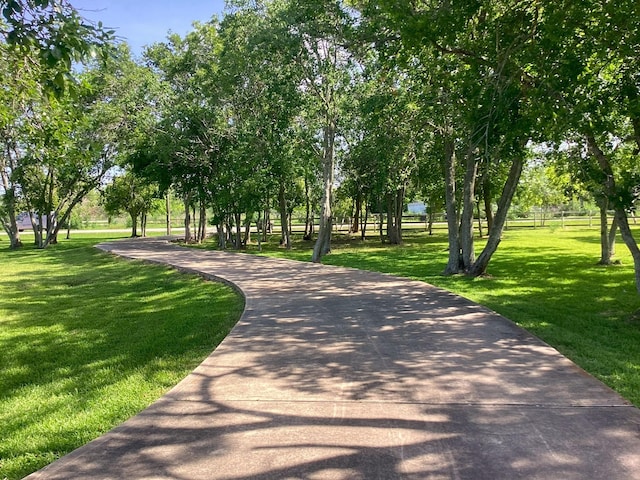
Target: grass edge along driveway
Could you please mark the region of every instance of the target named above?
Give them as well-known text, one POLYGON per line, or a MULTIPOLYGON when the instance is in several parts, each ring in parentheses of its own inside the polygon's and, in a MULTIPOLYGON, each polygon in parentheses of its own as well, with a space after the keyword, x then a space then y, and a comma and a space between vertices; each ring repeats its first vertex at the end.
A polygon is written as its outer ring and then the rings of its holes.
POLYGON ((239 318, 244 306, 242 297, 229 286, 205 281, 196 276, 182 274, 168 268, 119 259, 95 249, 93 245, 104 240, 95 238, 68 240, 41 252, 28 247, 18 251, 1 250, 0 294, 0 480, 21 478, 95 438, 142 410, 176 384, 198 365, 227 334, 239 318))

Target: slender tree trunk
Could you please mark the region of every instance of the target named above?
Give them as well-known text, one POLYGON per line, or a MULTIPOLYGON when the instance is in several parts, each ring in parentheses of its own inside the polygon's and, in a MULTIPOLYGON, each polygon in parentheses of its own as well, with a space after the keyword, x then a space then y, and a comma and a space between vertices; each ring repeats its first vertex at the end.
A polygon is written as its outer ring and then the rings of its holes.
POLYGON ((35 214, 35 220, 32 214, 32 222, 34 234, 34 243, 37 248, 43 248, 44 244, 43 237, 43 224, 42 215, 38 214, 35 214))
POLYGON ((475 257, 473 227, 473 221, 475 201, 475 187, 478 169, 478 162, 474 153, 475 148, 470 148, 467 153, 464 183, 462 212, 460 224, 460 244, 462 252, 462 260, 464 271, 468 270, 475 261, 475 257))
POLYGON ((205 241, 207 233, 207 214, 206 205, 205 201, 201 201, 200 206, 200 221, 199 244, 205 241))
POLYGON ((293 233, 293 211, 289 206, 287 214, 288 222, 288 230, 290 238, 292 237, 293 233))
POLYGON ((483 234, 482 223, 480 207, 480 202, 476 203, 478 220, 479 236, 481 238, 483 238, 483 234))
POLYGON ((483 180, 483 196, 484 208, 487 225, 487 231, 491 230, 493 222, 492 201, 491 188, 490 181, 488 176, 489 175, 485 173, 483 180))
POLYGON ((234 215, 234 220, 236 228, 236 232, 234 240, 235 249, 240 250, 242 247, 241 214, 240 212, 236 212, 234 215))
POLYGON ((262 239, 261 230, 263 226, 262 223, 263 223, 262 216, 262 211, 260 208, 258 211, 258 217, 256 225, 257 227, 257 235, 258 247, 258 251, 262 252, 262 239))
POLYGON ((227 234, 225 228, 224 216, 220 215, 218 221, 216 225, 218 240, 218 247, 223 250, 226 249, 227 241, 227 234))
POLYGON ((361 232, 361 240, 365 241, 366 237, 366 233, 368 224, 369 212, 369 202, 366 202, 365 207, 365 213, 362 221, 361 232))
POLYGON ((245 220, 244 225, 245 229, 243 238, 242 243, 245 248, 251 241, 251 226, 252 222, 253 212, 249 212, 245 214, 245 220))
POLYGON ((611 255, 612 256, 614 256, 616 252, 616 235, 618 227, 618 223, 617 218, 618 217, 614 216, 610 229, 609 234, 609 247, 611 255))
POLYGON ((310 189, 308 179, 305 173, 304 179, 305 201, 305 223, 304 240, 311 240, 312 234, 312 228, 311 209, 310 189))
POLYGON ((356 193, 355 203, 354 210, 353 221, 351 229, 352 233, 358 233, 360 225, 363 196, 360 188, 356 193))
POLYGON ((445 141, 444 162, 445 168, 445 191, 446 209, 448 229, 448 241, 449 253, 448 262, 444 272, 445 275, 459 274, 461 261, 460 255, 459 232, 458 226, 456 192, 456 180, 455 176, 456 168, 456 161, 454 143, 453 139, 447 138, 445 141))
POLYGON ((184 194, 184 207, 185 217, 184 221, 185 229, 185 235, 184 239, 185 243, 191 243, 192 239, 191 230, 191 217, 190 198, 188 194, 184 194))
POLYGON ((611 246, 609 240, 609 231, 607 211, 608 203, 606 197, 597 202, 599 207, 600 217, 600 233, 601 255, 600 261, 597 264, 604 265, 610 265, 612 256, 611 246))
POLYGON ((401 187, 396 192, 387 195, 387 238, 389 243, 398 245, 402 244, 402 214, 405 188, 401 187))
POLYGON ((146 212, 142 212, 141 215, 141 235, 142 237, 146 237, 147 214, 146 212))
POLYGON ((507 180, 498 203, 498 208, 494 218, 491 230, 489 231, 487 243, 481 253, 476 260, 467 273, 471 276, 476 277, 485 274, 489 263, 493 255, 497 249, 501 239, 508 212, 520 179, 524 163, 523 159, 516 159, 512 163, 507 180))
POLYGON ((167 190, 165 197, 166 219, 166 234, 167 236, 171 235, 172 231, 171 224, 171 205, 170 190, 167 190))
POLYGON ((16 249, 22 247, 19 228, 17 223, 17 219, 15 189, 8 172, 15 168, 12 151, 16 151, 7 145, 5 156, 6 163, 0 164, 0 178, 4 192, 3 201, 5 205, 8 218, 8 223, 3 217, 2 222, 3 227, 9 238, 10 242, 10 249, 16 249))
POLYGON ((331 240, 333 219, 332 214, 332 204, 334 173, 334 152, 335 130, 335 120, 332 118, 327 118, 324 129, 323 140, 323 189, 318 236, 313 250, 312 261, 317 263, 321 261, 322 257, 331 252, 331 240))
POLYGON ((10 249, 16 249, 22 247, 22 242, 20 237, 20 233, 18 225, 14 208, 9 208, 8 215, 9 219, 8 223, 3 221, 3 227, 9 238, 10 242, 10 249))
POLYGON ((291 240, 289 224, 288 217, 288 207, 286 197, 285 185, 281 181, 279 188, 279 195, 278 195, 280 211, 281 221, 281 244, 285 246, 287 250, 291 250, 291 240))
POLYGON ((135 238, 138 236, 137 233, 137 219, 138 213, 136 212, 130 212, 129 211, 132 224, 131 228, 132 228, 131 238, 135 238))
POLYGON ((268 208, 264 210, 263 231, 263 241, 266 242, 267 240, 267 235, 271 232, 271 228, 270 223, 271 222, 270 215, 270 209, 268 208))
POLYGON ((394 199, 391 193, 388 193, 385 195, 386 199, 386 241, 392 244, 397 244, 397 240, 395 234, 393 222, 394 215, 395 209, 393 203, 394 199))
POLYGON ((431 202, 429 206, 428 219, 427 230, 429 235, 432 236, 433 234, 433 226, 435 218, 435 205, 431 202))

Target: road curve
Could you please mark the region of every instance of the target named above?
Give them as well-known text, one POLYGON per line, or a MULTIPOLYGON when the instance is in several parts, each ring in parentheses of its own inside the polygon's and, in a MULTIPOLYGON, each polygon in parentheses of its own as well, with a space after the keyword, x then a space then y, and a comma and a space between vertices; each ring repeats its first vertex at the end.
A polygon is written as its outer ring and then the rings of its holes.
POLYGON ((29 479, 428 479, 640 479, 640 411, 543 342, 490 310, 423 283, 370 272, 240 254, 182 248, 159 239, 112 242, 99 247, 124 257, 162 263, 232 283, 246 296, 246 310, 232 332, 198 368, 157 402, 113 430, 32 475, 29 479))

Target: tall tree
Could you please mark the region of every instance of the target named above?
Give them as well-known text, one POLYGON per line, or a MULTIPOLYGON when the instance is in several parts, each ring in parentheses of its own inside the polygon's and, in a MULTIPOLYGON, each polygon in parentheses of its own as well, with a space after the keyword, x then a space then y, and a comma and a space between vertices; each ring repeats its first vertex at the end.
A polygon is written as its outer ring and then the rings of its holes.
POLYGON ((131 237, 138 237, 138 224, 140 224, 141 230, 140 234, 146 237, 146 217, 153 207, 154 201, 158 196, 158 191, 157 186, 131 172, 127 172, 122 175, 117 176, 104 190, 102 199, 102 203, 106 212, 110 215, 115 215, 125 212, 129 214, 131 222, 132 230, 131 237))
POLYGON ((354 18, 342 2, 335 0, 311 1, 287 1, 271 3, 274 24, 280 29, 279 37, 283 40, 282 45, 291 59, 302 71, 302 80, 299 87, 309 100, 307 104, 310 114, 306 117, 312 121, 312 128, 317 128, 318 133, 317 150, 322 166, 323 189, 318 236, 314 247, 312 261, 317 262, 331 250, 332 212, 332 202, 336 165, 336 149, 341 117, 340 110, 343 93, 351 81, 352 57, 345 44, 350 37, 354 18))

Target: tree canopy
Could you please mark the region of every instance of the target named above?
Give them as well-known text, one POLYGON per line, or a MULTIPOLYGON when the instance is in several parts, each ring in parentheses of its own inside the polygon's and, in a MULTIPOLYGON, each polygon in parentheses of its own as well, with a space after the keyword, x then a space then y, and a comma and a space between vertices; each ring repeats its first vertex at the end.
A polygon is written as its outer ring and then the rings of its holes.
MULTIPOLYGON (((514 198, 521 203, 557 202, 569 178, 605 208, 614 211, 615 229, 608 225, 602 243, 617 228, 634 259, 640 289, 640 252, 627 220, 640 192, 640 75, 637 52, 640 47, 640 6, 634 0, 596 2, 491 0, 479 2, 417 2, 405 0, 232 1, 224 18, 194 24, 191 32, 148 47, 138 66, 127 60, 87 71, 77 79, 90 85, 95 101, 82 104, 62 95, 44 102, 48 77, 55 85, 78 55, 87 55, 109 39, 100 25, 87 25, 66 0, 5 0, 2 51, 7 69, 3 109, 5 212, 31 197, 25 191, 43 191, 38 198, 63 198, 69 187, 41 190, 57 159, 86 158, 75 151, 98 152, 97 147, 78 147, 81 132, 117 132, 117 138, 102 137, 103 149, 114 151, 114 161, 165 191, 170 187, 185 200, 187 240, 202 240, 207 222, 217 225, 221 246, 229 240, 239 249, 247 239, 247 224, 268 225, 272 207, 281 216, 283 246, 289 247, 291 215, 297 206, 306 211, 305 237, 315 240, 314 262, 330 252, 336 202, 351 199, 351 232, 357 232, 374 212, 387 222, 383 242, 402 243, 402 213, 410 199, 423 199, 433 210, 445 210, 449 236, 449 256, 444 274, 484 275, 498 247, 514 198), (487 242, 478 253, 475 248, 474 221, 481 210, 488 223, 487 242), (91 111, 105 108, 100 127, 91 126, 91 111), (565 183, 552 191, 546 178, 554 175, 565 183), (28 75, 17 76, 20 62, 34 66, 28 75), (120 90, 108 90, 107 69, 120 90), (196 217, 198 226, 193 235, 191 221, 196 217)), ((46 211, 52 204, 32 202, 34 210, 46 211)), ((11 215, 4 215, 5 229, 11 228, 11 215)))

